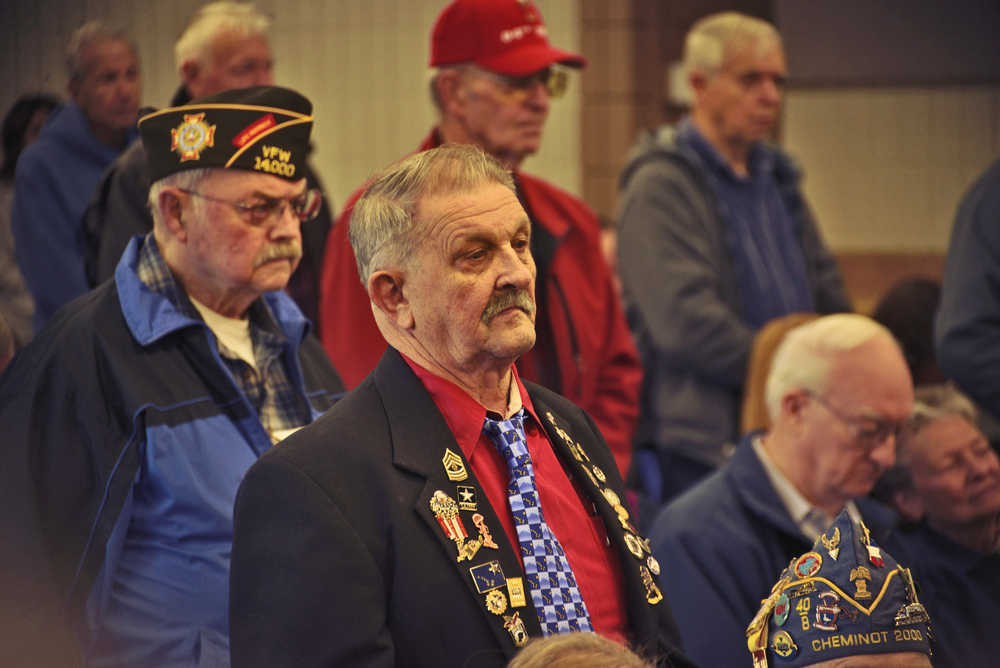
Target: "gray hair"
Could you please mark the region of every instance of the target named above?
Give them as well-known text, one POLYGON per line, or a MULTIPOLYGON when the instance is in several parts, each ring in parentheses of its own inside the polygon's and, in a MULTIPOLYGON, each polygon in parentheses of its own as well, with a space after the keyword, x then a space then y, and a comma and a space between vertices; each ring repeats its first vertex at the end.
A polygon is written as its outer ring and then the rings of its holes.
POLYGON ((773 424, 780 414, 782 398, 791 390, 802 389, 821 394, 827 390, 829 372, 836 356, 855 349, 879 336, 896 343, 888 329, 866 316, 849 313, 842 313, 822 317, 790 330, 776 349, 765 386, 765 397, 769 414, 773 424))
POLYGON ((209 64, 212 44, 219 33, 232 32, 246 37, 259 36, 266 36, 271 24, 271 19, 257 10, 252 4, 222 0, 204 5, 191 18, 175 44, 175 64, 179 74, 184 62, 193 61, 203 65, 209 64))
POLYGON ((158 203, 161 192, 167 187, 171 187, 186 190, 194 190, 217 168, 196 168, 176 172, 153 182, 149 189, 148 202, 154 221, 154 225, 158 225, 162 222, 158 203))
POLYGON ((575 632, 534 639, 521 650, 508 665, 508 668, 652 668, 652 664, 648 662, 628 648, 595 633, 575 632))
POLYGON ((685 39, 683 58, 684 67, 688 73, 697 72, 708 77, 714 76, 722 66, 727 55, 735 48, 757 45, 762 46, 781 45, 781 37, 773 25, 761 19, 740 13, 731 11, 708 15, 696 22, 689 31, 685 39))
POLYGON ((90 51, 94 46, 107 42, 118 42, 126 44, 135 56, 138 52, 135 44, 123 30, 109 27, 102 22, 97 20, 87 22, 73 32, 66 50, 66 64, 68 77, 71 83, 76 82, 85 77, 90 66, 90 51))
POLYGON ((414 234, 416 209, 421 198, 446 193, 466 192, 482 184, 498 183, 517 193, 512 174, 498 161, 475 146, 450 144, 413 155, 375 175, 354 207, 349 224, 349 237, 364 286, 373 272, 388 263, 403 263, 416 245, 414 234))
POLYGON ((977 428, 978 411, 972 401, 951 383, 922 386, 915 389, 913 412, 905 424, 896 443, 896 464, 884 474, 873 493, 878 498, 884 501, 891 501, 893 492, 913 488, 913 481, 910 469, 912 462, 912 443, 922 430, 936 421, 953 416, 962 418, 977 428))

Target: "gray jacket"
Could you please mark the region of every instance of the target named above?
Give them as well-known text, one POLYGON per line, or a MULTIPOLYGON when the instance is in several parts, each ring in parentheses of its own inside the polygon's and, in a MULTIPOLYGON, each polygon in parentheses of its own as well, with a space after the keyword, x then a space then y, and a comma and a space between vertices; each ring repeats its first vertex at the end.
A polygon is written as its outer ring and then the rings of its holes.
MULTIPOLYGON (((754 332, 742 319, 740 287, 732 270, 727 225, 707 177, 705 164, 696 153, 676 144, 673 129, 666 126, 641 138, 621 176, 622 195, 619 216, 619 270, 625 294, 627 315, 643 360, 645 375, 636 446, 675 452, 715 466, 725 461, 739 435, 738 411, 754 332)), ((821 239, 818 228, 799 189, 800 173, 785 154, 769 146, 776 153, 773 176, 798 232, 815 307, 819 314, 851 310, 835 260, 821 239)))

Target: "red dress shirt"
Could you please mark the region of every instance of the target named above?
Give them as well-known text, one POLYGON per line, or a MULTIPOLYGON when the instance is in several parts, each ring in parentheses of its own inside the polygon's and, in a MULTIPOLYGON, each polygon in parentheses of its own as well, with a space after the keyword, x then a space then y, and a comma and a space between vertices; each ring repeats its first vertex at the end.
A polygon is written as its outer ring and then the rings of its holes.
MULTIPOLYGON (((578 492, 553 450, 514 367, 513 373, 526 415, 524 426, 539 493, 539 502, 546 522, 563 547, 590 615, 593 628, 599 634, 622 644, 626 642, 627 615, 624 597, 624 583, 618 556, 608 542, 602 520, 595 513, 592 502, 578 492)), ((471 468, 496 512, 523 568, 523 562, 507 496, 509 473, 506 463, 491 440, 482 431, 487 410, 458 386, 422 368, 404 355, 405 359, 427 390, 449 427, 471 468)))

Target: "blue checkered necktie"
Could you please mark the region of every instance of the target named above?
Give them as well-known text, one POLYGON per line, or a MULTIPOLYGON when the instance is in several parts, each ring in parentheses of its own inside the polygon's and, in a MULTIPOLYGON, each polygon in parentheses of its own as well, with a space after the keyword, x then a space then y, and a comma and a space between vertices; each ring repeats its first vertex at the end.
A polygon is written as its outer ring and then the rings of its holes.
POLYGON ((496 420, 486 417, 483 431, 493 442, 505 460, 511 475, 507 492, 522 555, 528 587, 545 636, 574 631, 593 631, 590 617, 563 549, 545 521, 541 510, 531 457, 526 446, 526 438, 523 426, 524 410, 522 409, 508 420, 496 420))

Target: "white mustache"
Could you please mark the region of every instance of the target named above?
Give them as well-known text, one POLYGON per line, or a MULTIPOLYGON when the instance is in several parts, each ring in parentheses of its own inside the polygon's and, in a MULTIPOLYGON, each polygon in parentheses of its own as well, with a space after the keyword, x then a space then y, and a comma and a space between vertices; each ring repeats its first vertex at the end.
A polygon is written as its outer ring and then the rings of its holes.
POLYGON ((535 305, 528 290, 518 289, 520 290, 507 291, 493 297, 487 305, 481 316, 481 321, 488 324, 493 318, 501 312, 511 307, 518 307, 530 317, 534 317, 535 309, 535 305))
POLYGON ((285 241, 272 244, 268 246, 259 254, 254 263, 254 269, 266 263, 278 259, 291 259, 295 261, 299 260, 302 255, 301 243, 298 241, 285 241))

